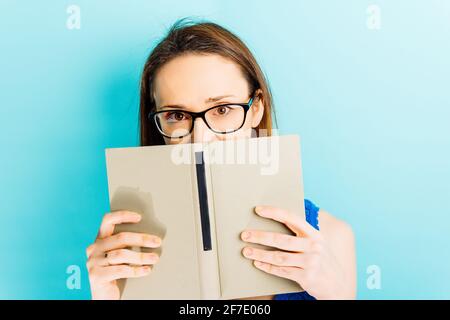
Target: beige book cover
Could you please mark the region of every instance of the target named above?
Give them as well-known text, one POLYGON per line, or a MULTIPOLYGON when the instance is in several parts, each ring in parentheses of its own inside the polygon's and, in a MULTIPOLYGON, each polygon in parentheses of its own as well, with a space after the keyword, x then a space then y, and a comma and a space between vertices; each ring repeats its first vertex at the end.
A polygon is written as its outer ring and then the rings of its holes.
POLYGON ((260 217, 253 212, 256 205, 270 205, 288 209, 305 219, 300 147, 300 138, 296 135, 287 135, 201 143, 106 149, 106 157, 110 206, 111 211, 126 209, 142 214, 142 220, 137 224, 124 224, 116 227, 115 233, 126 231, 155 234, 163 239, 162 246, 157 249, 141 249, 160 254, 160 258, 149 275, 141 278, 124 279, 119 281, 123 299, 233 299, 302 291, 301 287, 293 281, 265 273, 252 265, 252 261, 242 256, 242 248, 247 245, 273 250, 274 248, 246 243, 240 239, 240 233, 245 229, 251 229, 294 234, 281 223, 260 217))

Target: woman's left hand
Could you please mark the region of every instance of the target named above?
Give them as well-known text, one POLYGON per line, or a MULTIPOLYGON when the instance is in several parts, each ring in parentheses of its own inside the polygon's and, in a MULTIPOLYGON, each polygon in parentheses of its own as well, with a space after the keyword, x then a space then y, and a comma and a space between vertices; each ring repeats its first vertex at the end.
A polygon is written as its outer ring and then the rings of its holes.
POLYGON ((347 299, 345 274, 321 233, 300 217, 288 211, 278 208, 267 206, 258 206, 254 210, 259 216, 281 222, 294 232, 295 236, 277 233, 254 230, 246 230, 241 233, 241 239, 246 242, 255 243, 277 248, 282 250, 265 250, 252 247, 245 247, 242 252, 246 258, 252 259, 257 268, 270 274, 295 281, 306 291, 317 299, 347 299))

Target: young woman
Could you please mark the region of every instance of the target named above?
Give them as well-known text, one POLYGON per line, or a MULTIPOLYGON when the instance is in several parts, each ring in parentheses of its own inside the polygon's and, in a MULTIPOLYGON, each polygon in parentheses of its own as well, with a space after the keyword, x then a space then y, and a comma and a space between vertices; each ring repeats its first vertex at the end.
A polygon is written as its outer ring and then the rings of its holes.
MULTIPOLYGON (((155 47, 145 64, 141 81, 140 106, 140 138, 141 146, 209 141, 250 137, 252 130, 258 135, 263 129, 267 135, 271 135, 273 110, 271 93, 264 75, 252 54, 239 38, 219 25, 212 23, 186 23, 182 20, 175 24, 164 39, 155 47)), ((258 297, 252 299, 354 299, 356 295, 356 267, 354 237, 350 226, 305 199, 306 222, 282 208, 255 205, 255 212, 260 216, 280 222, 289 227, 295 236, 244 229, 240 237, 249 244, 241 251, 245 257, 252 260, 255 267, 276 277, 283 277, 296 282, 307 291, 296 293, 258 297), (252 243, 262 244, 278 249, 270 251, 253 248, 252 243)), ((115 225, 123 223, 139 223, 140 214, 128 211, 107 213, 102 221, 96 241, 87 248, 87 265, 93 299, 119 299, 120 295, 117 279, 147 276, 159 257, 152 253, 139 253, 128 249, 132 246, 156 248, 163 244, 160 238, 149 234, 129 233, 113 234, 115 225)))

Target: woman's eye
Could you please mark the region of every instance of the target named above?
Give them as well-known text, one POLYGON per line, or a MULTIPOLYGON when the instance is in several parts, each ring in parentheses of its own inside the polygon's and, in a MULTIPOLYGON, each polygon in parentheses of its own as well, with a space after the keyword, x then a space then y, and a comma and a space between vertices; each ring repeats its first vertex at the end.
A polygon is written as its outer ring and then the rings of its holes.
POLYGON ((229 107, 225 106, 221 106, 217 108, 216 111, 218 115, 226 115, 229 111, 229 107))
POLYGON ((166 119, 170 121, 180 121, 184 120, 185 116, 184 113, 174 111, 176 112, 168 112, 166 116, 166 119))

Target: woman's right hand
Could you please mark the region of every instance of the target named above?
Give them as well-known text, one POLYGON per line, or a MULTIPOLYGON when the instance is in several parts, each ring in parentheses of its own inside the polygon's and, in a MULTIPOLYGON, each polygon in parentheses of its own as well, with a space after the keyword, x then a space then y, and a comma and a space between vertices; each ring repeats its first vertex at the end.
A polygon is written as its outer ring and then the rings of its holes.
POLYGON ((141 277, 148 275, 151 270, 151 266, 159 260, 159 256, 155 253, 136 252, 127 248, 137 246, 137 247, 156 248, 161 245, 161 239, 153 235, 140 233, 124 232, 113 235, 115 226, 124 223, 137 223, 141 220, 141 216, 137 213, 129 211, 115 211, 105 215, 102 222, 95 242, 88 247, 86 251, 88 260, 86 265, 88 270, 92 299, 120 299, 120 291, 117 284, 117 279, 141 277))

